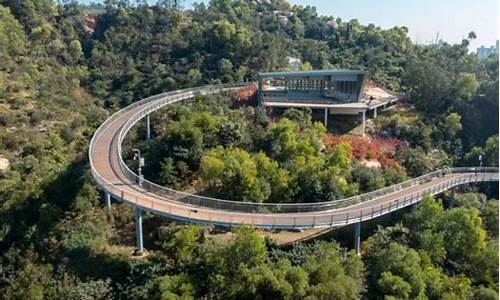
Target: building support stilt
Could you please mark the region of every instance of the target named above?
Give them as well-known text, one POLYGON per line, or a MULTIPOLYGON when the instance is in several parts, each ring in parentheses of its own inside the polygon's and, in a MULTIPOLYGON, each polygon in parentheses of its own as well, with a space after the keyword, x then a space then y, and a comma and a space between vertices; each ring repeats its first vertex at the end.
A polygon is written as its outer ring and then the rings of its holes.
POLYGON ((366 136, 365 135, 366 119, 366 111, 365 109, 362 113, 362 137, 366 136))
POLYGON ((327 129, 328 126, 328 108, 325 108, 324 111, 324 124, 327 129))
POLYGON ((377 117, 377 107, 375 107, 373 113, 373 118, 376 119, 377 117))
POLYGON ((106 206, 109 211, 111 210, 111 194, 109 192, 105 192, 105 202, 106 206))
POLYGON ((142 209, 138 207, 135 207, 135 215, 136 235, 136 249, 134 254, 139 256, 143 254, 144 250, 143 246, 143 242, 142 221, 142 209))
POLYGON ((360 255, 360 237, 361 225, 361 221, 355 223, 354 232, 354 248, 356 252, 357 255, 360 255))
POLYGON ((146 136, 147 140, 150 140, 151 136, 150 123, 150 115, 149 113, 146 117, 146 136))

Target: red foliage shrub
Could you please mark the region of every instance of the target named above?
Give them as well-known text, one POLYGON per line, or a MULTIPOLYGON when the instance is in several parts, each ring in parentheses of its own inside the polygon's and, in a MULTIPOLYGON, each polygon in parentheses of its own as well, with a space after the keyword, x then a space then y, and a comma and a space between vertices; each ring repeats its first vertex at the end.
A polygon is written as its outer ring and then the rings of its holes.
POLYGON ((254 84, 250 84, 242 88, 237 91, 234 97, 235 102, 239 103, 237 104, 255 105, 257 101, 257 86, 254 84))
POLYGON ((396 150, 401 141, 393 138, 389 139, 375 138, 367 138, 351 136, 342 136, 329 134, 323 137, 323 141, 326 147, 327 152, 340 143, 350 143, 352 150, 352 154, 355 159, 376 159, 384 166, 394 166, 399 164, 394 158, 396 150))

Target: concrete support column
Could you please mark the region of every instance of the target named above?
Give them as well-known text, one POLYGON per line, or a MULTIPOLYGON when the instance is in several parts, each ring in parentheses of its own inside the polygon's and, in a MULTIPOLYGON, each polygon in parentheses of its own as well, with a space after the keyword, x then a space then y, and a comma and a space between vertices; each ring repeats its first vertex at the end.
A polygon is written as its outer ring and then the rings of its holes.
POLYGON ((324 124, 327 129, 328 123, 328 108, 325 108, 324 111, 324 124))
POLYGON ((377 107, 375 107, 374 110, 373 114, 373 118, 376 119, 377 117, 377 107))
POLYGON ((361 221, 355 223, 354 232, 354 248, 356 252, 356 254, 360 255, 360 237, 361 225, 361 221))
POLYGON ((142 209, 138 207, 135 207, 135 215, 136 235, 136 246, 135 255, 142 255, 143 251, 144 251, 143 244, 142 220, 142 209))
POLYGON ((150 123, 150 115, 149 113, 146 117, 146 136, 147 140, 150 140, 151 136, 150 123))
POLYGON ((366 118, 366 111, 365 109, 362 113, 362 137, 366 136, 365 135, 366 118))
POLYGON ((259 106, 262 105, 262 78, 259 77, 258 80, 258 104, 259 106))
POLYGON ((111 210, 111 194, 109 192, 105 192, 105 203, 108 210, 111 210))

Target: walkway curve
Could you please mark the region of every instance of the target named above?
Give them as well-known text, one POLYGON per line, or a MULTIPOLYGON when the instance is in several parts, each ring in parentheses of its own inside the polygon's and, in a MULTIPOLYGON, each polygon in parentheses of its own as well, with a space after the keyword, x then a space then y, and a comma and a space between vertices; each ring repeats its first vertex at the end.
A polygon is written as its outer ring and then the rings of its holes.
POLYGON ((130 105, 115 113, 100 126, 92 138, 89 149, 89 157, 92 175, 100 188, 113 197, 141 209, 182 221, 230 227, 240 224, 279 229, 297 229, 342 226, 374 218, 420 201, 426 195, 438 194, 455 186, 468 183, 488 181, 498 181, 498 168, 453 168, 436 171, 408 181, 358 196, 329 202, 292 204, 265 204, 238 202, 198 196, 160 186, 140 178, 128 168, 122 159, 121 144, 127 133, 136 123, 154 111, 164 106, 192 98, 199 94, 213 94, 234 91, 244 85, 213 85, 164 93, 147 98, 130 105))

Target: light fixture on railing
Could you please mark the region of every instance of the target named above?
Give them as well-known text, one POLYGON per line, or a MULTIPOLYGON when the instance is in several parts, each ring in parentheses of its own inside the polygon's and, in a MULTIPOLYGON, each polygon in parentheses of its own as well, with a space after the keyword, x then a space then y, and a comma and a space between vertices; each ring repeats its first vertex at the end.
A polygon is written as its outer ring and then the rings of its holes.
POLYGON ((137 168, 139 178, 138 179, 138 185, 141 186, 142 186, 142 181, 143 177, 142 172, 142 167, 144 167, 145 163, 144 157, 141 157, 141 153, 139 149, 134 148, 133 150, 134 154, 133 160, 137 160, 138 162, 138 170, 137 168))

